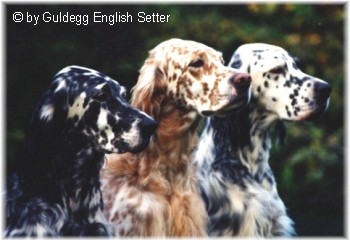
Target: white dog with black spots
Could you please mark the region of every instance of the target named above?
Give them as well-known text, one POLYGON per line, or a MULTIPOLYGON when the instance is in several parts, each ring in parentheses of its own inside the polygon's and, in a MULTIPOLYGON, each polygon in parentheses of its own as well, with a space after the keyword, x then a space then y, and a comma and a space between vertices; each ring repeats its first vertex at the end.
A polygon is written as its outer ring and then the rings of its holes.
POLYGON ((243 45, 236 50, 231 59, 229 66, 250 74, 252 79, 251 91, 252 95, 248 106, 239 111, 233 112, 225 118, 214 116, 208 119, 195 156, 195 161, 199 166, 199 180, 202 197, 205 201, 210 220, 208 228, 210 236, 242 236, 257 237, 290 236, 295 234, 292 220, 288 217, 285 205, 279 197, 274 176, 268 162, 271 145, 271 135, 272 127, 276 126, 277 132, 282 139, 285 135, 284 120, 292 121, 313 120, 319 118, 328 107, 331 89, 330 85, 322 80, 304 73, 298 67, 295 58, 282 48, 272 45, 255 43, 243 45))

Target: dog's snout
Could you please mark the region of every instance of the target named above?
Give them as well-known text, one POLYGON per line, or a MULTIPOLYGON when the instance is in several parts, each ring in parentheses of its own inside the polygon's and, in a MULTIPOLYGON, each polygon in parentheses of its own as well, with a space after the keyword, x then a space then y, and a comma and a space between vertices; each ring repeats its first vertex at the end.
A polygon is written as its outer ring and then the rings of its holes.
POLYGON ((329 98, 330 94, 332 90, 331 84, 330 86, 328 83, 316 83, 314 86, 315 93, 318 95, 316 96, 322 99, 326 99, 329 98))
POLYGON ((158 126, 157 122, 154 120, 150 118, 147 118, 142 121, 142 125, 141 127, 143 131, 146 135, 150 136, 154 134, 158 126))
POLYGON ((231 84, 233 84, 234 87, 240 90, 248 89, 250 85, 252 80, 251 79, 250 75, 245 73, 238 73, 233 75, 230 80, 231 84))

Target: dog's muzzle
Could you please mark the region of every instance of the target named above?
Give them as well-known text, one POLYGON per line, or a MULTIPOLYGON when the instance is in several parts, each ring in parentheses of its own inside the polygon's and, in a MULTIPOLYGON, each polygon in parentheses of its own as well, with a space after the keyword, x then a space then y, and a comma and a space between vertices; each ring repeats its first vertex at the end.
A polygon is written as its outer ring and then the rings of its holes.
POLYGON ((316 120, 322 116, 323 114, 327 109, 329 104, 330 96, 332 89, 331 85, 325 82, 319 82, 314 85, 314 94, 315 94, 314 98, 315 102, 315 110, 305 119, 308 121, 312 121, 316 120))
POLYGON ((252 80, 250 75, 245 73, 236 73, 238 74, 234 74, 230 79, 230 82, 238 92, 244 91, 248 90, 251 84, 252 80))

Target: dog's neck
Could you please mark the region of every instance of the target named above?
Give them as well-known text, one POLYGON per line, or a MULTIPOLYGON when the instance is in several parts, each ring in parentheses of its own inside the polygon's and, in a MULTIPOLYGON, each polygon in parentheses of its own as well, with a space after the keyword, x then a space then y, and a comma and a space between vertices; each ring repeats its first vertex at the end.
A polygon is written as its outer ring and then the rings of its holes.
POLYGON ((159 117, 158 121, 159 125, 153 142, 148 150, 152 154, 157 154, 157 157, 151 157, 159 162, 155 163, 158 167, 163 168, 165 172, 169 173, 171 172, 175 174, 187 171, 192 153, 198 140, 197 132, 196 132, 199 122, 199 114, 193 110, 181 109, 177 106, 172 104, 163 107, 163 110, 159 117))
POLYGON ((113 157, 107 161, 106 169, 111 169, 115 175, 122 177, 127 176, 131 179, 135 178, 143 184, 157 184, 159 176, 169 184, 166 191, 172 188, 172 184, 176 181, 180 184, 184 181, 188 181, 190 176, 189 172, 191 167, 190 163, 193 151, 198 140, 197 132, 196 132, 199 122, 199 116, 196 112, 180 109, 175 104, 171 105, 162 106, 162 111, 157 119, 158 123, 158 127, 154 137, 147 149, 140 153, 136 154, 129 153, 113 157))
POLYGON ((255 177, 259 177, 259 172, 268 171, 270 168, 268 162, 271 145, 270 128, 277 120, 277 116, 268 112, 253 99, 252 102, 245 108, 238 112, 233 113, 224 118, 216 117, 212 117, 209 121, 204 131, 207 134, 212 134, 212 147, 211 151, 216 158, 210 161, 218 161, 218 159, 232 160, 241 164, 248 168, 249 172, 255 177))
MULTIPOLYGON (((104 154, 103 154, 90 148, 83 149, 74 156, 69 161, 73 160, 74 164, 70 168, 66 170, 66 176, 63 176, 65 180, 63 183, 62 189, 65 193, 65 197, 63 200, 65 205, 71 212, 72 218, 78 221, 81 219, 93 219, 100 216, 95 216, 95 214, 101 214, 103 207, 102 195, 100 191, 99 171, 102 166, 104 158, 104 154)), ((62 168, 62 173, 65 171, 62 168)))

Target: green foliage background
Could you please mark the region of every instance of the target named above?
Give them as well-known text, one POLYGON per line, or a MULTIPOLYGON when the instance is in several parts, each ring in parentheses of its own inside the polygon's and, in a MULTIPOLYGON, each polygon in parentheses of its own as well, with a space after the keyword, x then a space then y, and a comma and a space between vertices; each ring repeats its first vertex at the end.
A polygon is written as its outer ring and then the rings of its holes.
POLYGON ((297 233, 301 236, 344 236, 344 214, 345 208, 344 193, 346 189, 344 181, 344 55, 345 13, 343 4, 249 4, 244 5, 226 4, 211 5, 199 4, 178 5, 162 3, 143 5, 58 5, 53 4, 39 5, 6 5, 6 91, 5 95, 6 107, 6 161, 9 169, 23 144, 25 130, 30 120, 31 113, 43 92, 49 85, 54 74, 67 65, 80 65, 92 68, 105 73, 118 81, 129 89, 134 85, 140 68, 149 50, 162 41, 174 37, 198 41, 222 51, 227 63, 236 48, 241 44, 253 42, 263 42, 281 46, 300 58, 303 71, 328 81, 333 87, 329 109, 323 117, 315 122, 288 122, 288 138, 284 145, 275 145, 270 159, 278 184, 280 194, 296 224, 297 233), (12 18, 13 12, 18 12, 42 15, 45 11, 54 14, 69 12, 71 14, 89 15, 89 24, 85 26, 72 23, 45 23, 41 21, 35 26, 31 23, 15 23, 12 18), (135 15, 133 23, 117 23, 113 25, 92 22, 93 12, 100 12, 107 15, 113 15, 117 12, 135 15), (136 23, 136 17, 139 10, 148 13, 171 14, 169 23, 136 23))

